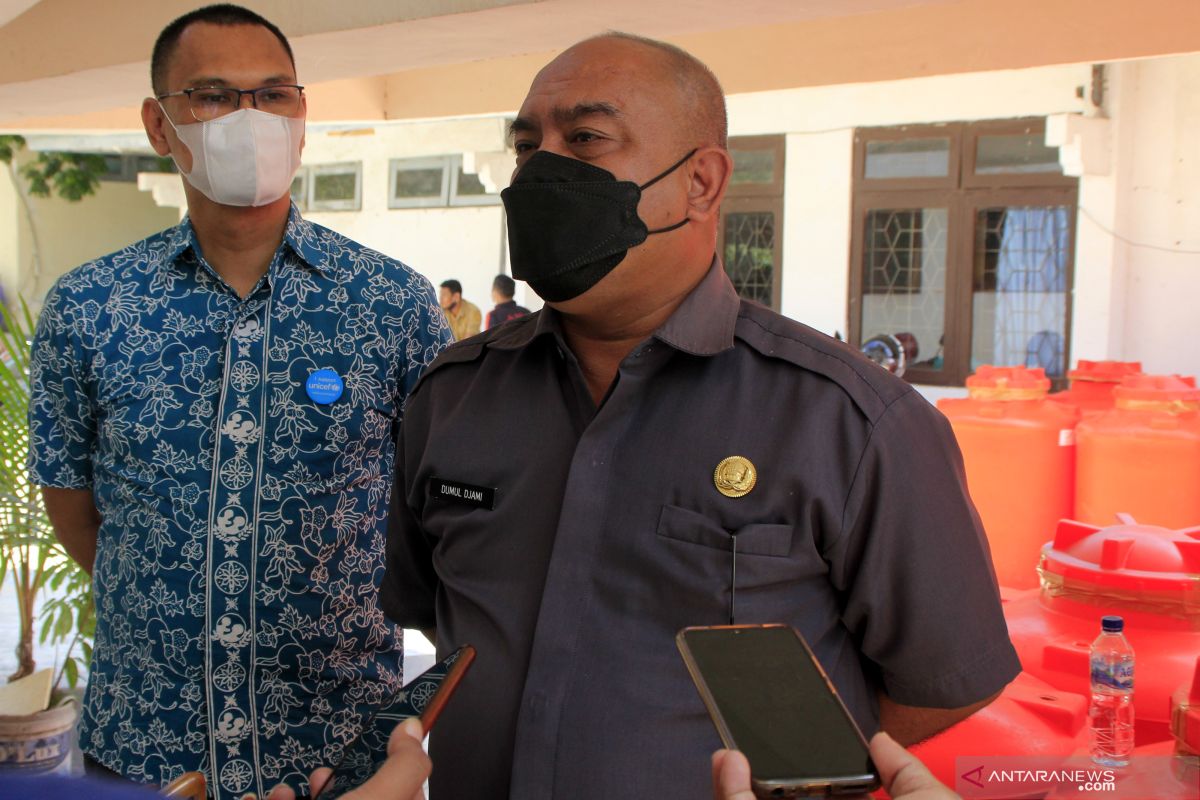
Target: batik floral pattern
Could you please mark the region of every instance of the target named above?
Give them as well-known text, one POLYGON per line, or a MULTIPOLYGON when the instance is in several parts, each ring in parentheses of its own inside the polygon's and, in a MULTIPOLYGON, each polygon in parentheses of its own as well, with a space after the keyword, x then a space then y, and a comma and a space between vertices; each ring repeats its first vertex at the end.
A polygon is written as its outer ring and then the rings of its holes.
POLYGON ((283 242, 260 285, 240 299, 204 261, 189 221, 64 275, 46 300, 33 347, 30 474, 41 485, 92 490, 102 518, 93 577, 98 617, 94 654, 80 727, 81 746, 96 761, 139 782, 165 783, 187 770, 203 770, 214 798, 265 792, 282 780, 302 789, 312 767, 335 762, 367 713, 401 684, 402 635, 378 605, 395 438, 408 390, 450 337, 428 281, 407 267, 300 218, 293 208, 283 242), (318 404, 305 390, 308 376, 318 370, 333 370, 345 386, 335 402, 318 404))

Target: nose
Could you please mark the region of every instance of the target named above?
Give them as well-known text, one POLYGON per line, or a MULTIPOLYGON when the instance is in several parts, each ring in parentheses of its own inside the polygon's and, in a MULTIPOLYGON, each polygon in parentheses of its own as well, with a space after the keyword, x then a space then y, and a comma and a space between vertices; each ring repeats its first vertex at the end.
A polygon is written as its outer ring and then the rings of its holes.
POLYGON ((576 158, 565 138, 552 131, 544 131, 535 151, 525 152, 517 156, 517 163, 512 176, 514 180, 527 160, 536 152, 547 152, 570 158, 576 158))
POLYGON ((245 92, 239 95, 239 102, 238 106, 239 110, 243 108, 257 108, 255 96, 253 92, 245 92))
POLYGON ((562 156, 574 158, 574 156, 566 139, 563 137, 554 133, 545 133, 538 145, 538 151, 550 152, 562 156))

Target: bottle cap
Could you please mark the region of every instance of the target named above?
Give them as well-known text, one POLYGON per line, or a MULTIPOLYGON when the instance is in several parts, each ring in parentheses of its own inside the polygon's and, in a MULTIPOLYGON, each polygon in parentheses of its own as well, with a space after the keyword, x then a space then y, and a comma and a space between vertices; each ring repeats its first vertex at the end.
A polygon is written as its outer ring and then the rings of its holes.
POLYGON ((1111 615, 1102 617, 1102 630, 1105 632, 1111 632, 1118 633, 1123 631, 1124 619, 1120 616, 1111 615))

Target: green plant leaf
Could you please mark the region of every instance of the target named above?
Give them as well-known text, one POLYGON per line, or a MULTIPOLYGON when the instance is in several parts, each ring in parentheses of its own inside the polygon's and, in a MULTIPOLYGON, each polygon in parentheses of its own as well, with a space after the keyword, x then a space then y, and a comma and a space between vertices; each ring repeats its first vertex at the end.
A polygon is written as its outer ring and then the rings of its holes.
POLYGON ((16 152, 24 147, 26 142, 22 136, 16 135, 2 135, 0 138, 0 161, 6 163, 10 163, 16 152))
POLYGON ((69 558, 54 535, 43 505, 40 491, 28 481, 25 462, 29 446, 27 419, 29 406, 29 365, 34 326, 33 318, 24 299, 18 297, 14 311, 0 307, 0 587, 8 577, 18 579, 27 574, 30 579, 31 602, 40 608, 32 620, 41 619, 39 641, 66 645, 60 676, 70 679, 69 670, 78 678, 80 665, 69 666, 76 658, 72 651, 77 644, 90 663, 91 643, 95 629, 95 615, 92 603, 90 577, 69 558), (56 596, 43 600, 43 589, 51 588, 56 596))
POLYGON ((55 628, 55 636, 58 640, 64 638, 72 633, 74 620, 72 611, 70 607, 63 607, 59 613, 58 621, 55 628))
POLYGON ((79 668, 75 658, 68 658, 64 664, 64 671, 67 682, 72 689, 76 687, 79 679, 79 668))
POLYGON ((54 625, 54 618, 50 615, 45 615, 44 618, 39 638, 40 642, 45 643, 49 637, 54 625))
MULTIPOLYGON (((99 186, 100 178, 107 170, 103 157, 95 154, 62 152, 39 152, 33 160, 21 166, 19 172, 28 183, 29 194, 41 197, 48 197, 53 193, 66 200, 75 202, 94 193, 99 186)), ((5 161, 11 161, 11 154, 5 161)))

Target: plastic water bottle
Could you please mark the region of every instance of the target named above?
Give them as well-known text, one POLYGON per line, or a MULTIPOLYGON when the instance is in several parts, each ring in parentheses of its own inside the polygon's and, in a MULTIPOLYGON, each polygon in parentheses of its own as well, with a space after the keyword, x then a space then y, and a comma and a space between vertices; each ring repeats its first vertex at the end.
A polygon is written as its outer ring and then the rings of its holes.
POLYGON ((1090 731, 1089 740, 1092 760, 1098 764, 1110 767, 1122 767, 1128 765, 1131 752, 1134 746, 1134 718, 1133 699, 1134 677, 1134 653, 1123 633, 1124 619, 1119 616, 1103 616, 1102 621, 1102 632, 1091 645, 1090 656, 1091 700, 1089 710, 1090 731))

